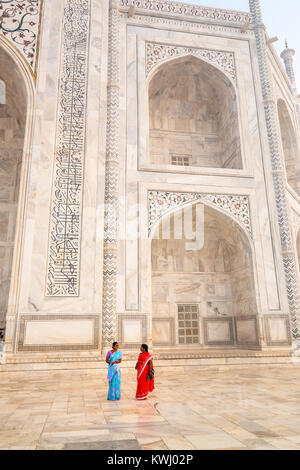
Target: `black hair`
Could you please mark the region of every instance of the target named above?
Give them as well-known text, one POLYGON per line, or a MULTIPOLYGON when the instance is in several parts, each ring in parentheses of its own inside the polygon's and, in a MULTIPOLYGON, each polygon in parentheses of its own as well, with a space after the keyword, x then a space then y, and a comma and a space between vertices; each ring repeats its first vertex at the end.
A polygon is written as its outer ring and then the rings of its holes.
POLYGON ((113 341, 112 348, 114 348, 117 343, 118 345, 118 342, 116 340, 114 343, 113 341))
POLYGON ((144 352, 148 352, 148 345, 146 344, 142 344, 141 347, 146 351, 144 352))

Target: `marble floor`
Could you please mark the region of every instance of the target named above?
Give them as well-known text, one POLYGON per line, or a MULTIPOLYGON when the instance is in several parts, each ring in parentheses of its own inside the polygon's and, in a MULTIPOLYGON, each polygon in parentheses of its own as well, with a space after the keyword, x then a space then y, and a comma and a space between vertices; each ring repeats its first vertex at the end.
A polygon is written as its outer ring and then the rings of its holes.
POLYGON ((156 371, 156 389, 148 401, 136 402, 134 398, 136 382, 134 371, 124 370, 122 384, 122 400, 116 404, 106 400, 107 387, 106 378, 101 370, 0 372, 0 449, 137 449, 154 450, 165 449, 180 450, 198 449, 273 450, 278 449, 300 450, 300 366, 286 365, 282 366, 250 365, 236 368, 192 367, 165 369, 159 367, 156 371))

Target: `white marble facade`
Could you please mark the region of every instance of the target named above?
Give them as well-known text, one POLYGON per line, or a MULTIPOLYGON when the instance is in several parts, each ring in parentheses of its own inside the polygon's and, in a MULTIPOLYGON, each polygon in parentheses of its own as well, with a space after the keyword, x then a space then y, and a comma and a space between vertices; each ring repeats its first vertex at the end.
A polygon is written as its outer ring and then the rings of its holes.
MULTIPOLYGON (((247 349, 290 348, 297 346, 300 328, 300 312, 291 305, 288 292, 298 299, 300 254, 300 130, 295 89, 272 45, 265 42, 275 116, 273 122, 280 137, 280 156, 284 174, 285 218, 292 234, 292 244, 287 251, 290 263, 282 256, 281 205, 273 185, 270 139, 266 118, 254 14, 190 6, 164 0, 23 0, 31 14, 27 19, 26 39, 22 39, 22 18, 18 17, 20 34, 17 38, 0 28, 0 330, 5 340, 5 355, 11 360, 26 354, 33 360, 46 355, 105 351, 111 341, 118 340, 124 350, 131 350, 144 341, 158 351, 247 349), (193 237, 176 235, 180 217, 189 207, 193 237), (202 207, 203 243, 196 246, 200 229, 197 223, 197 207, 202 207)), ((16 2, 12 0, 7 8, 16 9, 16 2)))

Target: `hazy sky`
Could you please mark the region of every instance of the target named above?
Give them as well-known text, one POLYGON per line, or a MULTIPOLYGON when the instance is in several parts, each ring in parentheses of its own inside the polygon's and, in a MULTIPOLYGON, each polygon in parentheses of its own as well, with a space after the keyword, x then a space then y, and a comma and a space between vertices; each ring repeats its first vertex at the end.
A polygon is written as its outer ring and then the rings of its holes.
MULTIPOLYGON (((274 45, 280 54, 285 46, 285 39, 287 39, 290 47, 296 51, 295 60, 295 70, 298 88, 298 93, 300 93, 300 1, 298 0, 274 0, 261 0, 262 10, 263 10, 264 22, 267 28, 269 37, 278 36, 279 40, 274 45)), ((249 11, 249 5, 248 0, 187 0, 186 3, 189 3, 220 8, 249 11)), ((184 2, 186 0, 180 0, 184 2)))

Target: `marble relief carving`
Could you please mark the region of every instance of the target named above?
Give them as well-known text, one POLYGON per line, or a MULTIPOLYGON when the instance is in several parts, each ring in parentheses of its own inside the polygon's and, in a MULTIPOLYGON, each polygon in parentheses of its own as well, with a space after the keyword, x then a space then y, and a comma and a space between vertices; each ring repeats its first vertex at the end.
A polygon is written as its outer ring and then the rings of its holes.
POLYGON ((50 244, 49 248, 46 292, 46 296, 79 296, 79 279, 81 224, 81 208, 82 204, 85 134, 85 123, 87 103, 87 88, 90 0, 66 0, 64 13, 63 28, 63 57, 60 81, 60 92, 58 113, 56 153, 55 158, 53 190, 50 227, 50 244))
POLYGON ((251 236, 252 236, 252 230, 250 216, 250 205, 248 196, 242 195, 225 195, 198 193, 190 193, 186 192, 182 193, 167 192, 161 191, 149 191, 148 194, 149 216, 149 235, 156 222, 160 219, 167 213, 169 213, 174 209, 192 202, 207 203, 220 209, 238 221, 251 236))
POLYGON ((39 42, 40 22, 43 3, 43 0, 24 0, 20 1, 8 0, 2 0, 0 3, 0 35, 10 42, 17 50, 25 60, 34 78, 36 78, 37 61, 38 55, 39 42))
POLYGON ((234 53, 207 49, 188 47, 184 47, 148 42, 146 45, 146 74, 148 75, 155 66, 160 63, 169 59, 187 55, 193 55, 205 60, 218 67, 236 83, 236 69, 234 53))
POLYGON ((143 9, 162 14, 164 13, 169 14, 174 14, 187 16, 191 16, 196 19, 204 19, 208 21, 228 22, 232 23, 241 24, 251 22, 252 18, 250 14, 246 12, 234 11, 222 9, 218 9, 182 3, 163 0, 120 0, 120 6, 129 7, 132 5, 137 9, 143 9))

